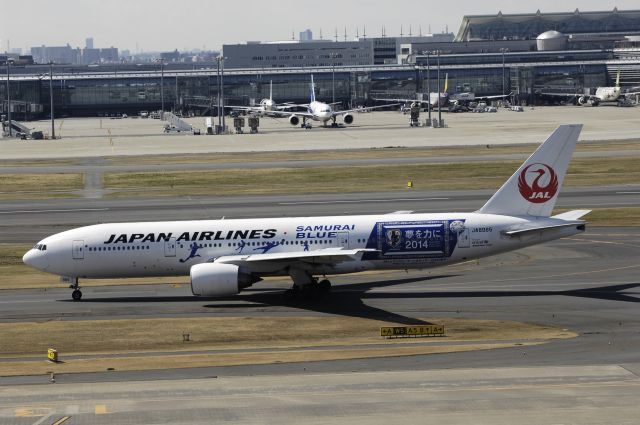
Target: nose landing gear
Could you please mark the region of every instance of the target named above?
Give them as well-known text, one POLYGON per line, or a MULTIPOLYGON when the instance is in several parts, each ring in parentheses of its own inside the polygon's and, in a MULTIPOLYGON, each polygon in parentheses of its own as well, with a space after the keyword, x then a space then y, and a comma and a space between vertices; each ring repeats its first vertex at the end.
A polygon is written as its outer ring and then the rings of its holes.
POLYGON ((61 280, 63 283, 67 283, 69 284, 69 288, 73 289, 72 295, 72 299, 75 301, 79 301, 82 297, 82 293, 80 290, 79 282, 77 277, 62 277, 61 280))

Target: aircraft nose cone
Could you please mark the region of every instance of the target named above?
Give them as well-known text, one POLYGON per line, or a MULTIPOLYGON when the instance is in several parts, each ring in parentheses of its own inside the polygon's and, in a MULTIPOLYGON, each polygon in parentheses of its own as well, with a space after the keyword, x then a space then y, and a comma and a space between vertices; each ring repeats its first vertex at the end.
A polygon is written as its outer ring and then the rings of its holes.
POLYGON ((44 270, 48 267, 48 263, 46 259, 46 255, 42 252, 35 249, 32 249, 26 253, 23 257, 23 263, 29 266, 40 270, 44 270))

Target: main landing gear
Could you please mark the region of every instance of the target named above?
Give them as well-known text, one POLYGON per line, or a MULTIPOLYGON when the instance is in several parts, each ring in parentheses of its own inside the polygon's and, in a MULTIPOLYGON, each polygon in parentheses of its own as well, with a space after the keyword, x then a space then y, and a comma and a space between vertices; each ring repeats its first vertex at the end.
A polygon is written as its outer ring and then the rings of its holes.
POLYGON ((284 295, 286 300, 303 301, 317 301, 325 298, 331 293, 331 284, 329 280, 325 279, 319 280, 306 272, 301 270, 291 270, 289 274, 293 280, 294 284, 291 288, 285 291, 284 295))
POLYGON ((330 280, 324 279, 314 283, 302 286, 294 285, 289 289, 285 291, 284 296, 286 300, 295 301, 318 301, 328 297, 331 291, 331 285, 330 280))

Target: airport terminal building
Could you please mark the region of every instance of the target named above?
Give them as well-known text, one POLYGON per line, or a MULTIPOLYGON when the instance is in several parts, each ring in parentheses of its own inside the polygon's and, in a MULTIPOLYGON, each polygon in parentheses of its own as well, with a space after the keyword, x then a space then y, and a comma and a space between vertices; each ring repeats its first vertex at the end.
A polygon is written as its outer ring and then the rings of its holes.
POLYGON ((533 13, 529 14, 465 16, 456 36, 403 38, 385 37, 348 41, 261 43, 224 46, 224 71, 219 70, 217 62, 158 65, 107 64, 91 66, 56 64, 50 80, 50 65, 18 65, 0 66, 0 113, 6 115, 10 103, 12 118, 24 120, 43 117, 49 114, 52 91, 55 116, 89 116, 159 109, 189 111, 199 114, 211 114, 217 102, 219 79, 223 80, 225 103, 247 105, 269 96, 269 84, 273 81, 273 96, 277 102, 308 102, 310 74, 314 74, 318 99, 329 101, 334 98, 346 106, 370 105, 377 96, 413 97, 418 93, 437 92, 439 60, 441 90, 448 77, 448 93, 471 92, 480 95, 511 93, 512 101, 523 104, 541 104, 559 101, 544 93, 593 93, 598 86, 612 86, 619 71, 622 90, 640 86, 640 10, 615 10, 602 12, 533 13))

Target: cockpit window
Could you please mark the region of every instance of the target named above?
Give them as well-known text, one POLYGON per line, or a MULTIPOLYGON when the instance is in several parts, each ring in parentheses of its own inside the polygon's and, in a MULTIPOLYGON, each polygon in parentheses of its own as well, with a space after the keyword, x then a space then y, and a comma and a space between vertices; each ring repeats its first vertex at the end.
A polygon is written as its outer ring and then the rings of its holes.
POLYGON ((47 246, 44 244, 38 244, 34 245, 33 249, 39 250, 43 251, 47 249, 47 246))

